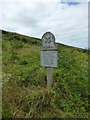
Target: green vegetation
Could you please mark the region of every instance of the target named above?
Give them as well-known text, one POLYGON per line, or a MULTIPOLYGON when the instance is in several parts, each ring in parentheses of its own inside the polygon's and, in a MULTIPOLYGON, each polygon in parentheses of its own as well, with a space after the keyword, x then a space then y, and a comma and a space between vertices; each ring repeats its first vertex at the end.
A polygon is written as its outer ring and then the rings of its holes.
POLYGON ((2 36, 3 38, 2 43, 3 57, 2 55, 3 63, 2 69, 3 81, 3 86, 2 90, 3 94, 3 118, 88 118, 88 110, 89 112, 88 103, 88 94, 89 96, 88 89, 88 51, 83 49, 68 46, 61 44, 57 44, 58 48, 58 68, 54 68, 54 78, 53 85, 51 89, 46 88, 46 70, 45 68, 40 66, 40 46, 41 42, 40 39, 38 39, 9 32, 3 31, 2 32, 2 36))

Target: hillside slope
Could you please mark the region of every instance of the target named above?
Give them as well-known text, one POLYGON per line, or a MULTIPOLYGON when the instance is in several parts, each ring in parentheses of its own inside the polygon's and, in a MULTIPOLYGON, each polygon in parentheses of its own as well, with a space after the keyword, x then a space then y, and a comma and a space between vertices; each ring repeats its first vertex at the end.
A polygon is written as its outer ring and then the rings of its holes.
POLYGON ((2 43, 3 57, 2 55, 3 63, 2 69, 3 77, 3 90, 2 88, 3 94, 3 118, 88 118, 88 110, 89 112, 88 103, 88 57, 87 50, 82 49, 68 46, 61 44, 57 44, 58 48, 58 68, 54 68, 54 76, 53 85, 51 89, 47 89, 46 86, 46 70, 45 68, 40 66, 40 48, 41 40, 39 39, 21 35, 20 34, 3 31, 2 32, 2 43))

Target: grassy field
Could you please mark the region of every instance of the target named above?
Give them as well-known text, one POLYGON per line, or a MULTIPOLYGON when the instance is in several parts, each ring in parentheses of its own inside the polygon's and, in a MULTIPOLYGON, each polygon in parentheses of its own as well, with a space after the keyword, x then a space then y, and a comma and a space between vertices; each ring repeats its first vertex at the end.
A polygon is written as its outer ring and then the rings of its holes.
POLYGON ((41 40, 39 39, 21 35, 19 34, 3 31, 2 32, 2 61, 3 59, 2 72, 3 78, 2 82, 3 86, 2 90, 3 96, 2 94, 3 100, 3 118, 88 118, 88 113, 89 109, 88 104, 88 94, 89 96, 88 89, 88 50, 72 47, 57 43, 58 49, 58 68, 54 68, 54 77, 53 84, 52 88, 48 89, 46 86, 47 81, 46 74, 46 70, 45 68, 40 66, 40 48, 41 40))

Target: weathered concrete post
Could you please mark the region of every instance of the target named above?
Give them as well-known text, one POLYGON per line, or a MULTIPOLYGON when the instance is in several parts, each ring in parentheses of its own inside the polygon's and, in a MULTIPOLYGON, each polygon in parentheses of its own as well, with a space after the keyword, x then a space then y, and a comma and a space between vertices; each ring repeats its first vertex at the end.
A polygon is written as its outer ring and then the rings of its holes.
POLYGON ((55 44, 55 39, 54 35, 50 32, 46 32, 42 37, 42 44, 41 48, 42 52, 41 50, 41 57, 40 55, 41 61, 41 66, 43 66, 47 67, 47 87, 51 87, 52 86, 53 78, 53 68, 51 67, 57 67, 57 51, 53 51, 56 50, 57 50, 57 48, 55 44))
POLYGON ((53 68, 47 67, 47 87, 51 87, 52 86, 53 78, 53 68))

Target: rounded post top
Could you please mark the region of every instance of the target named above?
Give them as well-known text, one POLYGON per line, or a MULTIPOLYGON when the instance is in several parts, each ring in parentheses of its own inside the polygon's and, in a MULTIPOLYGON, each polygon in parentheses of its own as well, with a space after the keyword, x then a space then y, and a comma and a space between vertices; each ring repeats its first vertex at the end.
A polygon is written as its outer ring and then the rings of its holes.
POLYGON ((43 34, 42 39, 42 48, 49 49, 56 49, 55 42, 55 37, 51 32, 47 32, 43 34))

